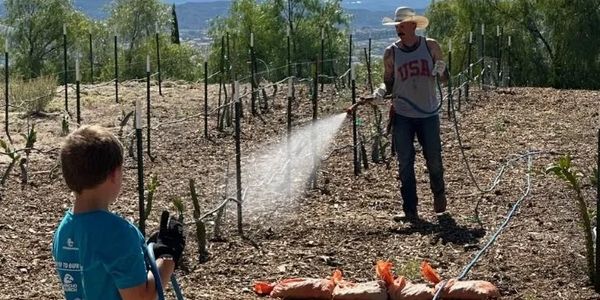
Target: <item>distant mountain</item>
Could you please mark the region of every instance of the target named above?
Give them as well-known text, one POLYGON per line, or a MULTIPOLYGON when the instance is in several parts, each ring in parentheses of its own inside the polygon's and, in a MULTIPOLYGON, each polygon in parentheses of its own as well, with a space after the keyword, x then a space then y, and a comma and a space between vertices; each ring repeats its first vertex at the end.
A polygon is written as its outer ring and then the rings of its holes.
MULTIPOLYGON (((192 38, 202 36, 209 25, 211 20, 217 17, 227 15, 232 0, 163 0, 163 2, 176 5, 180 29, 184 38, 192 38)), ((399 4, 399 0, 351 0, 342 2, 343 6, 351 16, 351 27, 356 30, 363 30, 370 31, 371 28, 377 29, 381 29, 381 19, 386 16, 393 17, 394 11, 399 4)), ((111 0, 74 0, 75 7, 89 16, 95 19, 101 20, 107 17, 111 0)), ((400 5, 410 6, 416 9, 419 14, 423 14, 425 9, 432 0, 406 0, 400 5)), ((0 5, 0 15, 4 16, 4 5, 0 5)))
MULTIPOLYGON (((387 16, 388 17, 393 17, 393 12, 379 11, 375 11, 364 9, 346 9, 347 13, 351 15, 351 26, 353 29, 372 28, 377 28, 382 26, 382 19, 387 16)), ((421 15, 425 13, 425 9, 416 9, 417 14, 421 15)))
POLYGON ((106 18, 107 14, 107 8, 109 7, 111 0, 75 0, 74 5, 77 9, 83 12, 90 17, 96 19, 102 19, 106 18))
POLYGON ((399 6, 406 6, 411 7, 415 9, 424 9, 428 7, 432 0, 408 0, 404 1, 392 0, 351 0, 349 1, 342 1, 343 7, 347 9, 362 9, 372 11, 382 11, 387 12, 389 16, 392 16, 395 10, 399 6))
POLYGON ((193 3, 189 2, 176 6, 177 13, 180 29, 199 30, 201 31, 208 28, 211 20, 220 16, 225 16, 228 14, 230 6, 230 1, 218 1, 214 2, 199 2, 193 3))
MULTIPOLYGON (((231 0, 163 0, 163 2, 176 5, 182 24, 180 25, 182 29, 197 29, 201 27, 205 16, 212 18, 226 14, 231 0), (201 21, 196 18, 203 18, 201 21), (193 18, 188 21, 188 17, 193 18)), ((342 5, 345 9, 368 14, 373 16, 373 12, 385 12, 385 14, 376 13, 379 20, 385 16, 393 16, 394 10, 399 6, 409 6, 419 10, 423 10, 429 5, 432 0, 406 0, 401 3, 397 0, 352 0, 348 1, 342 1, 342 5)), ((90 16, 97 19, 102 19, 106 17, 107 13, 106 9, 110 4, 111 0, 73 0, 76 7, 90 16)), ((365 19, 361 14, 359 19, 365 19)), ((363 26, 362 23, 355 26, 363 26)))

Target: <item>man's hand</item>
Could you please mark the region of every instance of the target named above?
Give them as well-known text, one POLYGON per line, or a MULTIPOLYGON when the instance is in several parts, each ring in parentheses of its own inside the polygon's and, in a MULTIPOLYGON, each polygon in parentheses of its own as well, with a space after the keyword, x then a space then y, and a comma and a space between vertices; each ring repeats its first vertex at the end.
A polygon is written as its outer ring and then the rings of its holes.
POLYGON ((148 243, 152 242, 155 243, 153 248, 156 259, 165 256, 171 256, 175 263, 175 267, 179 266, 179 262, 181 258, 186 242, 183 229, 183 224, 173 217, 169 218, 169 214, 167 211, 163 211, 161 218, 160 227, 159 231, 152 234, 148 239, 148 243))
POLYGON ((372 102, 375 98, 372 96, 369 96, 365 97, 360 97, 360 99, 354 104, 346 109, 346 113, 349 115, 351 115, 353 111, 357 109, 358 106, 372 102))
POLYGON ((435 75, 443 76, 444 73, 446 68, 446 64, 443 60, 439 60, 437 61, 436 61, 432 71, 432 76, 437 76, 435 75))
POLYGON ((372 98, 379 100, 382 100, 384 97, 386 93, 386 86, 385 84, 381 84, 377 89, 376 88, 372 95, 372 98))

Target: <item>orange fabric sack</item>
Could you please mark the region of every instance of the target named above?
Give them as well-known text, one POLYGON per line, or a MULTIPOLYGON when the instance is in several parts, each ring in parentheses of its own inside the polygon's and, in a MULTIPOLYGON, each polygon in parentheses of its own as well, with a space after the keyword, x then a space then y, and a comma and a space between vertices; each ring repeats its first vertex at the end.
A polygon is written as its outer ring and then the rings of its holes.
MULTIPOLYGON (((500 299, 501 296, 499 290, 490 282, 478 280, 461 281, 454 279, 450 279, 444 288, 441 295, 444 299, 469 300, 479 300, 500 299)), ((436 284, 436 290, 441 287, 441 283, 436 284)))
POLYGON ((433 298, 434 294, 434 290, 425 284, 415 284, 408 281, 402 277, 399 277, 405 280, 403 287, 400 289, 388 289, 388 293, 390 297, 390 300, 429 300, 433 298))
POLYGON ((331 300, 336 280, 341 280, 341 271, 336 270, 332 279, 295 278, 282 280, 274 286, 270 294, 271 297, 277 297, 287 299, 322 299, 331 300))
MULTIPOLYGON (((500 293, 496 286, 489 282, 480 280, 462 281, 454 279, 450 279, 446 285, 445 285, 441 295, 444 299, 467 300, 477 300, 500 299, 500 293)), ((435 292, 441 287, 441 284, 442 279, 432 267, 424 260, 421 265, 421 275, 427 280, 436 285, 435 292)))
POLYGON ((333 291, 333 300, 387 300, 388 296, 384 281, 373 281, 362 283, 354 283, 343 281, 337 284, 333 291))
POLYGON ((272 291, 275 285, 275 283, 260 282, 256 282, 253 287, 253 291, 259 296, 269 296, 272 291))
POLYGON ((376 270, 378 277, 386 283, 388 293, 390 300, 429 300, 433 298, 434 294, 433 289, 424 284, 413 284, 405 278, 401 276, 393 280, 393 275, 390 269, 394 266, 389 262, 378 261, 376 270))

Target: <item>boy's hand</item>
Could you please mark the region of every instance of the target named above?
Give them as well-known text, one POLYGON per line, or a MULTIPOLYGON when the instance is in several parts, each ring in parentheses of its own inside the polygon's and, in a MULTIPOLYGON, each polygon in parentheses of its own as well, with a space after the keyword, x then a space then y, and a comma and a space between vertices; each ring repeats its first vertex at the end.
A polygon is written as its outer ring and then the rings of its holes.
POLYGON ((173 217, 169 217, 169 213, 164 210, 161 216, 160 231, 154 233, 149 237, 148 242, 153 242, 155 243, 153 248, 156 258, 160 258, 162 256, 168 255, 172 256, 176 266, 179 266, 179 262, 186 244, 183 228, 183 224, 173 217))

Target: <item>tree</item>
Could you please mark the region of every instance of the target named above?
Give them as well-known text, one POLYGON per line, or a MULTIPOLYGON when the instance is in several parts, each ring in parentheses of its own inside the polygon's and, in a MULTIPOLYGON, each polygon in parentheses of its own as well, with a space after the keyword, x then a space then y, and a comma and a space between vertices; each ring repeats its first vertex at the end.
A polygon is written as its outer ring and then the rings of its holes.
POLYGON ((168 6, 162 3, 158 0, 114 0, 111 7, 110 16, 107 23, 112 25, 112 31, 118 34, 120 43, 125 44, 124 56, 127 67, 123 70, 124 76, 133 76, 141 70, 143 70, 142 66, 133 64, 134 57, 136 53, 145 43, 147 38, 156 32, 156 24, 167 24, 168 20, 167 10, 168 6))
POLYGON ((174 44, 180 44, 179 30, 177 17, 175 4, 173 4, 171 10, 172 17, 171 22, 171 42, 174 44))
POLYGON ((504 55, 510 55, 513 62, 511 76, 515 84, 533 86, 553 86, 559 88, 600 88, 600 82, 594 78, 600 69, 600 0, 445 0, 431 5, 427 13, 431 24, 428 30, 429 35, 440 40, 443 46, 451 39, 455 46, 453 65, 453 70, 462 70, 466 69, 465 46, 469 31, 473 31, 476 39, 475 50, 479 44, 479 27, 482 23, 487 26, 485 56, 495 57, 498 46, 504 51, 504 55), (497 25, 503 28, 505 35, 510 35, 513 43, 509 49, 505 42, 497 46, 495 31, 497 25))
POLYGON ((10 37, 11 43, 15 50, 16 58, 15 66, 19 72, 27 78, 32 78, 37 77, 41 74, 43 69, 49 65, 44 61, 53 55, 57 55, 60 51, 62 43, 63 23, 67 23, 77 16, 81 19, 81 15, 75 12, 70 1, 66 0, 6 0, 4 3, 6 10, 6 20, 8 25, 13 29, 10 37))
MULTIPOLYGON (((287 59, 286 40, 287 28, 292 27, 293 58, 295 62, 313 62, 319 55, 321 28, 325 29, 326 35, 332 46, 327 49, 326 57, 344 56, 347 46, 344 35, 343 29, 347 28, 349 16, 342 9, 340 0, 329 0, 325 1, 311 0, 290 0, 291 11, 288 7, 287 1, 277 0, 254 1, 250 0, 236 0, 232 3, 228 17, 214 20, 209 30, 209 35, 215 41, 219 41, 228 32, 234 41, 238 41, 236 48, 248 49, 250 41, 250 33, 254 34, 256 57, 264 60, 268 68, 275 69, 271 74, 273 78, 279 78, 287 72, 285 68, 276 68, 285 64, 287 59)), ((229 59, 231 65, 245 66, 236 70, 242 75, 246 75, 249 69, 244 65, 249 58, 248 51, 239 51, 233 50, 229 59)), ((211 70, 219 69, 221 43, 216 42, 212 45, 210 57, 211 70)))

